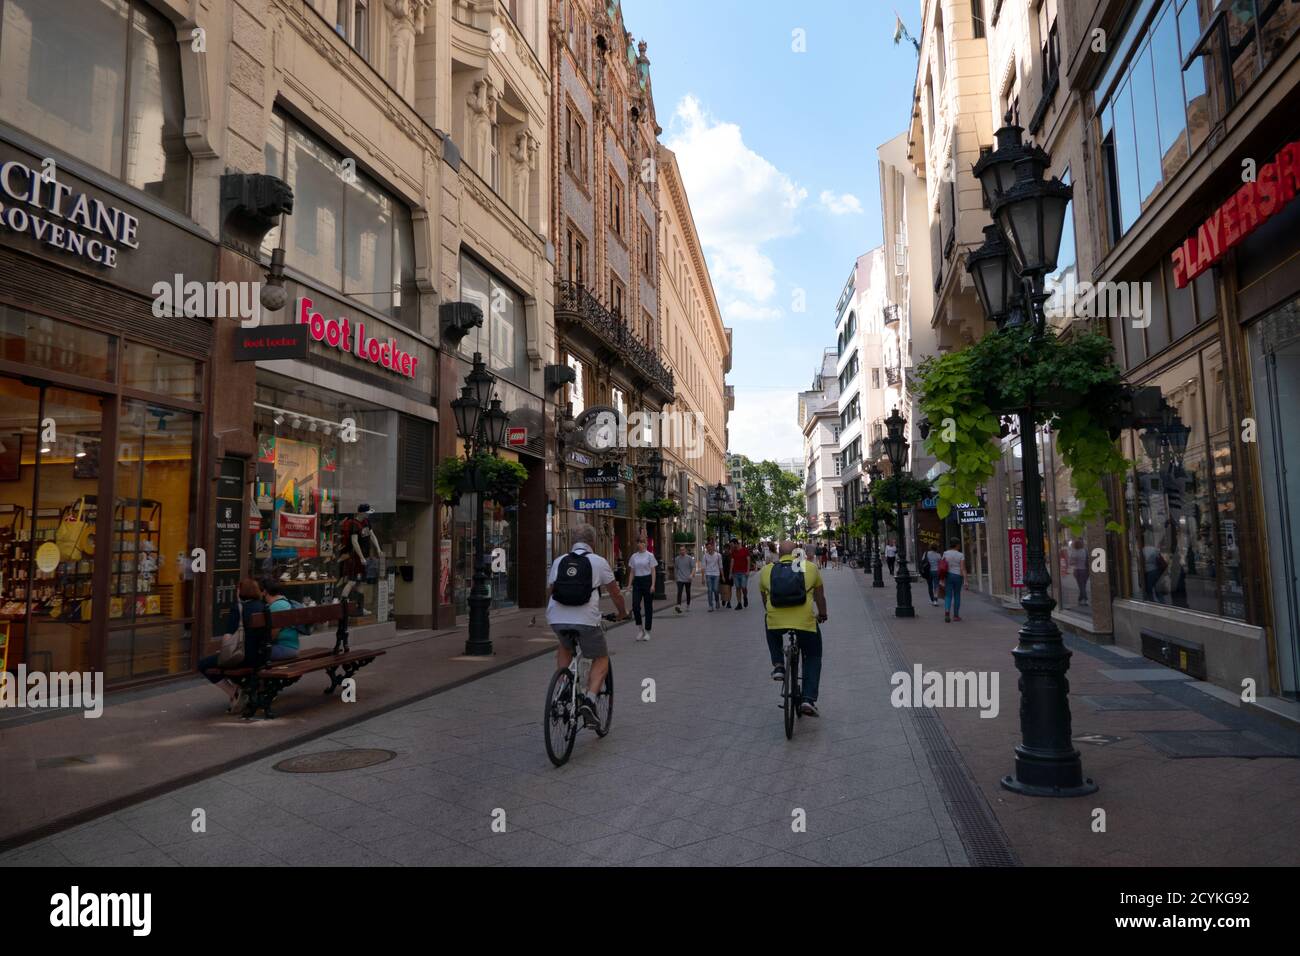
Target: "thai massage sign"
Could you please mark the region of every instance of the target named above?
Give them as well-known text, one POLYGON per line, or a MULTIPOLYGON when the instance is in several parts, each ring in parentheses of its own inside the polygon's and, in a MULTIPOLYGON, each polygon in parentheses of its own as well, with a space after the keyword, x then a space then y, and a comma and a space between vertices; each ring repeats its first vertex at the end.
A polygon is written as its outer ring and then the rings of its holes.
POLYGON ((1272 162, 1258 169, 1254 181, 1246 182, 1172 254, 1175 286, 1184 288, 1285 206, 1300 190, 1300 141, 1295 141, 1282 148, 1272 162))
POLYGON ((305 296, 297 298, 297 322, 308 326, 312 339, 407 378, 415 378, 419 358, 398 347, 395 338, 378 339, 367 334, 365 323, 359 320, 354 323, 346 317, 327 319, 319 312, 313 311, 313 300, 305 296))
POLYGON ((0 165, 0 232, 7 230, 32 236, 38 241, 110 268, 117 268, 118 246, 138 249, 139 220, 124 210, 74 190, 56 179, 46 168, 34 169, 20 162, 11 160, 0 165))

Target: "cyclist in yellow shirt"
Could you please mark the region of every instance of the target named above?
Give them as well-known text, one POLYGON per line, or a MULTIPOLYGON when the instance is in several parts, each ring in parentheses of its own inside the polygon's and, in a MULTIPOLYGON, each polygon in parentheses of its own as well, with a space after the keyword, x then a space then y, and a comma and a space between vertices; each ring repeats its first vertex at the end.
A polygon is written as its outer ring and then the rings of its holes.
MULTIPOLYGON (((794 558, 795 542, 781 541, 779 564, 797 574, 802 573, 801 587, 804 593, 802 602, 781 606, 773 602, 772 581, 777 563, 765 565, 760 573, 759 588, 765 609, 766 636, 773 666, 772 679, 779 682, 785 677, 782 642, 787 631, 795 631, 804 659, 802 715, 819 716, 817 701, 822 661, 822 641, 819 625, 828 619, 822 576, 813 562, 794 558)), ((788 585, 790 580, 786 572, 782 570, 780 582, 788 585)), ((788 600, 778 587, 777 602, 788 600)))

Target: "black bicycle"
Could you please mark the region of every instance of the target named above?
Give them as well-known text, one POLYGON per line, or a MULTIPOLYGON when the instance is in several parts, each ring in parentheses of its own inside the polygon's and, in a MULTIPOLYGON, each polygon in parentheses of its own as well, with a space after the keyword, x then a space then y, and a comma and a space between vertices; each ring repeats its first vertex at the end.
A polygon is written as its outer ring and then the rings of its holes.
MULTIPOLYGON (((573 659, 567 668, 555 672, 548 687, 544 717, 544 733, 547 756, 556 767, 562 766, 570 757, 578 731, 585 723, 578 714, 579 698, 587 684, 591 663, 583 658, 576 631, 564 631, 565 635, 574 642, 575 650, 573 659)), ((612 717, 614 695, 612 662, 597 697, 596 710, 598 724, 594 729, 601 739, 609 733, 612 717)))
POLYGON ((792 740, 796 718, 801 717, 802 693, 800 664, 802 660, 802 653, 796 632, 788 629, 784 634, 785 643, 784 652, 785 665, 782 686, 782 702, 785 736, 792 740))

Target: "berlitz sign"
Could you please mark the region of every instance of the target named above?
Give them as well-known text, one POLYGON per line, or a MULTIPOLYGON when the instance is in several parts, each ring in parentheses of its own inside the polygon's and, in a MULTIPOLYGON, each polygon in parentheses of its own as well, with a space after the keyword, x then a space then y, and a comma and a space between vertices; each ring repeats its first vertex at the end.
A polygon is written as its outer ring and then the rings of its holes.
POLYGON ((0 204, 0 231, 7 230, 30 235, 38 241, 110 268, 117 268, 118 246, 138 249, 139 220, 124 210, 84 194, 79 194, 43 171, 12 160, 0 165, 0 194, 37 212, 31 212, 21 206, 0 204))
POLYGON ((1198 228, 1196 235, 1187 239, 1172 255, 1175 286, 1181 289, 1208 269, 1293 199, 1300 188, 1300 141, 1295 141, 1282 148, 1272 162, 1260 168, 1253 182, 1246 182, 1198 228))
POLYGON ((367 336, 365 324, 359 320, 353 324, 346 316, 326 320, 321 313, 312 311, 313 300, 302 295, 297 301, 297 323, 307 325, 313 340, 352 354, 361 359, 408 378, 415 378, 419 358, 398 347, 397 341, 392 337, 382 340, 367 336))

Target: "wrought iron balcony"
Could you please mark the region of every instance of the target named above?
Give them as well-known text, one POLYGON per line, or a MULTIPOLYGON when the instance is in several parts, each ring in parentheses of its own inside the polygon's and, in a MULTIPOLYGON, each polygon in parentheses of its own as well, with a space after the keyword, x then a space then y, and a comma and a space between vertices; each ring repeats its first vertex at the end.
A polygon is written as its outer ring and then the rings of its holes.
POLYGON ((900 367, 886 367, 885 374, 887 384, 891 386, 896 386, 900 384, 902 380, 902 371, 900 367))
POLYGON ((565 280, 558 280, 556 284, 556 300, 555 307, 557 319, 566 319, 582 327, 616 351, 637 374, 665 392, 668 401, 672 400, 675 393, 675 383, 673 374, 653 350, 634 335, 623 317, 603 304, 583 285, 565 280))
POLYGON ((898 323, 901 317, 901 307, 895 304, 884 307, 884 324, 888 326, 898 323))

